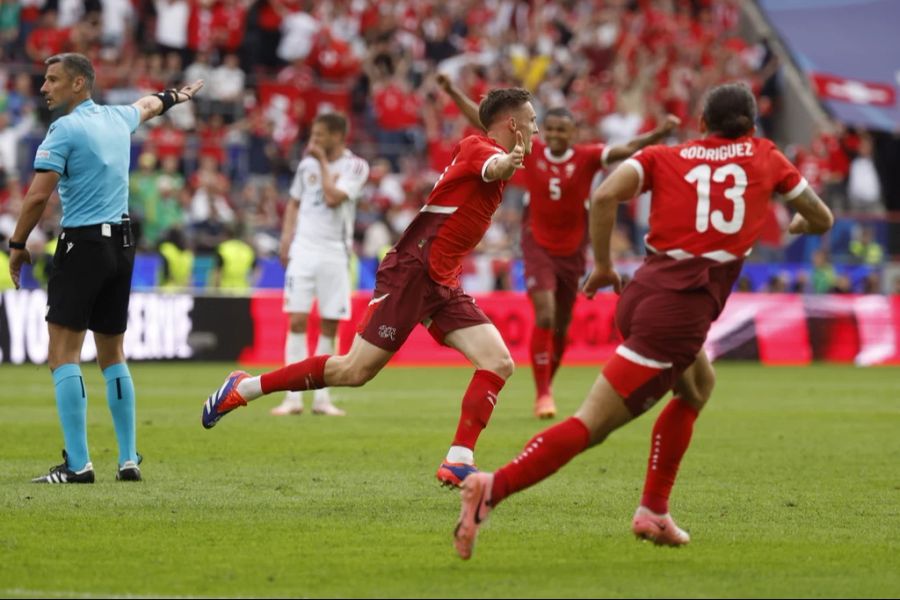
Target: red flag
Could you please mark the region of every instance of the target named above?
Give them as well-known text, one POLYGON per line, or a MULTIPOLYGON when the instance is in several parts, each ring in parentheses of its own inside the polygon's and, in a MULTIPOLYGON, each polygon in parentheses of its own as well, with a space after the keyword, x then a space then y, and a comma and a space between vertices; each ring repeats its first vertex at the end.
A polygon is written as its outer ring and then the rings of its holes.
POLYGON ((813 86, 820 98, 849 102, 855 104, 866 104, 892 107, 896 102, 896 90, 892 85, 869 82, 820 73, 810 73, 810 79, 813 86))

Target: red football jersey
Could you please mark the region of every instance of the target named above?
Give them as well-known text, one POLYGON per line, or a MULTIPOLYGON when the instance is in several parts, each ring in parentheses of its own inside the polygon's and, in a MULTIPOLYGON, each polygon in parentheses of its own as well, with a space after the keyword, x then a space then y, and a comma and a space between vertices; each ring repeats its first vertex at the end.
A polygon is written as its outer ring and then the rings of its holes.
POLYGON ((464 138, 453 151, 451 162, 437 181, 423 208, 404 233, 396 248, 413 253, 426 247, 429 274, 435 282, 452 287, 457 287, 463 258, 475 248, 490 225, 494 213, 501 202, 506 181, 498 180, 488 182, 484 180, 485 172, 492 159, 506 155, 506 150, 488 137, 479 135, 464 138))
POLYGON ((769 139, 748 137, 732 139, 711 136, 676 146, 652 146, 644 149, 624 162, 638 171, 641 178, 640 190, 652 190, 650 218, 646 244, 650 250, 679 259, 701 256, 719 262, 741 259, 748 254, 760 234, 768 213, 768 205, 774 192, 782 194, 789 200, 798 196, 807 186, 806 180, 769 139))
POLYGON ((563 256, 571 255, 579 250, 586 240, 586 208, 592 181, 597 171, 606 166, 608 147, 603 144, 581 144, 570 147, 562 156, 556 158, 542 141, 534 140, 532 152, 526 158, 521 180, 528 192, 529 200, 522 227, 530 227, 535 240, 552 255, 563 256))

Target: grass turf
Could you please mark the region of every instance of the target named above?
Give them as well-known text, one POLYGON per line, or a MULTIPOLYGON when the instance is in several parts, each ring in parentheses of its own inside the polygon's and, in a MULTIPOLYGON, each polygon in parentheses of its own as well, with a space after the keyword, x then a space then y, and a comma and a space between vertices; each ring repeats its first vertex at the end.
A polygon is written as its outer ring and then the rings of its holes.
MULTIPOLYGON (((717 392, 699 421, 673 497, 673 515, 692 535, 692 545, 682 549, 657 548, 630 536, 629 521, 641 491, 652 423, 660 407, 575 460, 554 477, 502 504, 482 531, 472 561, 462 563, 452 550, 451 532, 458 514, 458 495, 439 488, 433 476, 455 429, 460 399, 472 371, 465 369, 387 369, 365 388, 334 392, 350 417, 270 417, 267 410, 281 398, 263 399, 224 418, 213 431, 200 428, 200 404, 230 369, 227 365, 132 364, 138 395, 138 448, 145 456, 143 484, 115 482, 117 452, 102 379, 95 365, 83 365, 89 397, 89 442, 98 480, 93 486, 38 486, 27 482, 58 462, 61 439, 49 374, 44 367, 0 367, 0 575, 0 597, 184 596, 447 597, 843 597, 896 596, 900 590, 900 434, 900 370, 817 365, 809 368, 766 368, 755 365, 719 364, 717 392)), ((506 463, 543 425, 530 416, 532 385, 527 367, 509 381, 478 450, 479 465, 490 470, 506 463)), ((563 368, 554 387, 562 415, 573 413, 596 374, 595 368, 563 368)))

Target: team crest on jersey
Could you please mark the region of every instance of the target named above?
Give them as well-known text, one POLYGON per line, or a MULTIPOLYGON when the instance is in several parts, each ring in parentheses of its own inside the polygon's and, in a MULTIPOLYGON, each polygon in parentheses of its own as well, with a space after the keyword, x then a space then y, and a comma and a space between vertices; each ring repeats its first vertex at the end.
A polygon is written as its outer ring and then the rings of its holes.
POLYGON ((318 176, 314 173, 310 173, 307 177, 307 184, 311 186, 316 185, 318 182, 318 176))
POLYGON ((547 164, 544 160, 539 160, 537 163, 538 169, 546 171, 547 169, 547 164))
POLYGON ((573 174, 575 169, 575 165, 571 163, 568 163, 565 168, 566 174, 567 177, 571 178, 573 174))

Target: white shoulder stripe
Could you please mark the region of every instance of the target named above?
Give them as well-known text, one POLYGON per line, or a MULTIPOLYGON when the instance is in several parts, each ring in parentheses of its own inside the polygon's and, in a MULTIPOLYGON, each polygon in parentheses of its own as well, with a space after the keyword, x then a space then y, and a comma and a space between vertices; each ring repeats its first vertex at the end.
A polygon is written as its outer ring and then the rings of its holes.
POLYGON ((788 192, 784 194, 784 198, 789 201, 794 199, 798 197, 808 186, 808 181, 802 176, 798 184, 788 192))
POLYGON ((424 205, 420 212, 425 212, 441 214, 451 214, 455 212, 459 207, 455 206, 448 206, 430 205, 424 205))
POLYGON ((642 190, 644 186, 644 168, 640 162, 633 158, 628 158, 621 164, 630 166, 636 170, 639 177, 639 181, 638 192, 642 190))

